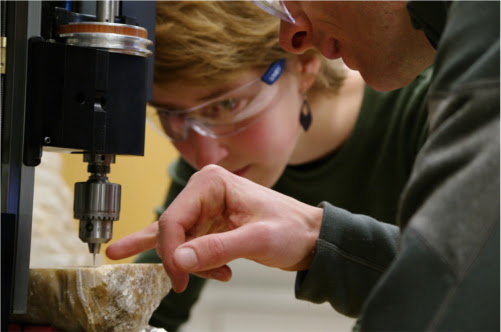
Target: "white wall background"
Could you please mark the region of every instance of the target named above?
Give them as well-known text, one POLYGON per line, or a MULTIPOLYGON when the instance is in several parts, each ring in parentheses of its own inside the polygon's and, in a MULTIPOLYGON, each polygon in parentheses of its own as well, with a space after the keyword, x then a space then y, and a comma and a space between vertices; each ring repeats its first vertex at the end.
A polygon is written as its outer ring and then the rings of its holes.
POLYGON ((351 331, 355 321, 336 312, 329 304, 325 303, 320 305, 295 299, 294 294, 295 273, 269 268, 247 260, 238 260, 229 264, 233 272, 233 278, 226 283, 211 280, 207 283, 199 301, 193 309, 190 321, 184 326, 183 331, 188 332, 224 332, 228 331, 237 332, 258 331, 262 332, 325 331, 351 331))

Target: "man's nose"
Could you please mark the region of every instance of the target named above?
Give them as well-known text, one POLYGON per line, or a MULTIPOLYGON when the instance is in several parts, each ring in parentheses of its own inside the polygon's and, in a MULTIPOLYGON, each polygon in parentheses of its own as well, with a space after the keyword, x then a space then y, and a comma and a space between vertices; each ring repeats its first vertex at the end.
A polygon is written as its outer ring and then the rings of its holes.
POLYGON ((190 132, 190 138, 195 154, 195 162, 197 169, 200 169, 207 165, 212 164, 216 164, 220 161, 225 158, 229 155, 229 150, 220 140, 209 137, 203 136, 195 131, 190 132))
POLYGON ((295 6, 293 1, 289 1, 287 5, 288 8, 295 20, 295 24, 283 21, 281 21, 279 38, 281 46, 287 52, 295 54, 300 54, 314 47, 312 43, 312 28, 309 19, 299 10, 295 10, 295 6))

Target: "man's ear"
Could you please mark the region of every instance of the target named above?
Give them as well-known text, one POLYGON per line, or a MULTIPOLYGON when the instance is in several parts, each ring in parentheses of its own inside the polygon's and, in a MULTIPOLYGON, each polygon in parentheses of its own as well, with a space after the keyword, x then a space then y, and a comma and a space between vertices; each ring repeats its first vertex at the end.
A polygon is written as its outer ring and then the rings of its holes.
POLYGON ((313 84, 321 67, 322 62, 320 57, 317 53, 309 51, 299 55, 297 55, 298 59, 298 72, 300 76, 301 81, 299 86, 301 94, 309 90, 313 84))

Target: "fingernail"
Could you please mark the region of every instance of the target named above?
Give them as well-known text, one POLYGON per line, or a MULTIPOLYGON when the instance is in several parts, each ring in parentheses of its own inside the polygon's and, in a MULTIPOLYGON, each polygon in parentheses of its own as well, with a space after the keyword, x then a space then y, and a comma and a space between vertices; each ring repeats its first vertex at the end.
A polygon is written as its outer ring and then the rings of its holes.
POLYGON ((176 250, 174 254, 174 258, 177 264, 181 267, 185 269, 189 269, 194 267, 198 265, 198 259, 195 252, 192 248, 186 247, 188 248, 184 248, 176 249, 176 250))

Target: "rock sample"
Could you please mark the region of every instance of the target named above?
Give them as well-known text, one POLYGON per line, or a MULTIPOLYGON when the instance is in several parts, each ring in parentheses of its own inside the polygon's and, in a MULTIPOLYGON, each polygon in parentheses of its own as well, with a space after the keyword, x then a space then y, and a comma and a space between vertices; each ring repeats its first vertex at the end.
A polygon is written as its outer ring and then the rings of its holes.
POLYGON ((127 331, 136 332, 146 327, 153 312, 158 306, 161 300, 171 288, 169 279, 161 264, 114 264, 95 267, 75 267, 30 269, 29 293, 27 314, 10 316, 12 321, 37 325, 51 325, 63 331, 127 331))

